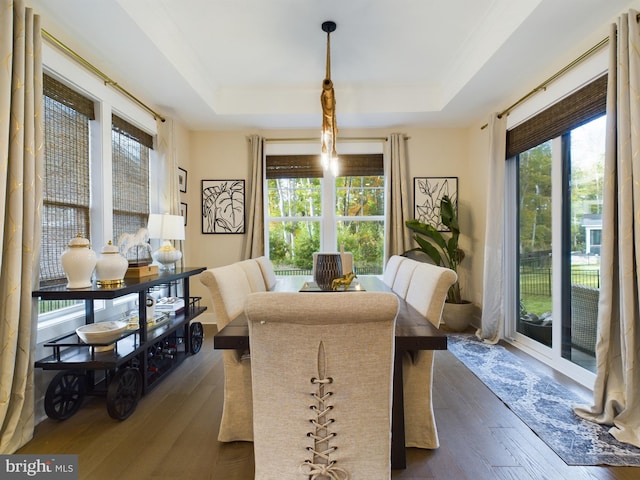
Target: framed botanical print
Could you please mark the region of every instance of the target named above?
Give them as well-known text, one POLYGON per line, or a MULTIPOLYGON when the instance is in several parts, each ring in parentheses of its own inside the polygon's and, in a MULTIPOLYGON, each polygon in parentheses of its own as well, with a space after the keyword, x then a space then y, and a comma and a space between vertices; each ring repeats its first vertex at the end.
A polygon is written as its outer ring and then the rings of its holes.
POLYGON ((202 180, 202 234, 240 234, 245 233, 245 180, 202 180))
POLYGON ((457 210, 458 177, 414 177, 414 218, 423 223, 434 226, 439 231, 449 231, 449 229, 442 224, 440 213, 440 204, 442 199, 445 195, 449 196, 453 205, 457 210))

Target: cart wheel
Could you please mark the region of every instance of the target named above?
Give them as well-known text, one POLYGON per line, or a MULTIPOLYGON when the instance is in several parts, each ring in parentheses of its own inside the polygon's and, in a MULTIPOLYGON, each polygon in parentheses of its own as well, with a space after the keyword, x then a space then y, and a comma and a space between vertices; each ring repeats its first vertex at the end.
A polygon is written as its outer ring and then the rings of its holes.
POLYGON ((202 347, 204 334, 203 327, 201 322, 193 322, 190 326, 190 341, 191 345, 190 350, 192 354, 198 353, 202 347))
POLYGON ((123 420, 129 417, 133 412, 141 395, 142 385, 141 375, 138 369, 132 368, 125 368, 118 371, 110 382, 107 391, 107 411, 112 418, 119 420, 123 420))
POLYGON ((75 371, 64 371, 57 374, 51 381, 46 391, 44 401, 45 411, 48 417, 59 420, 65 420, 75 414, 81 406, 85 393, 85 377, 81 372, 75 371))

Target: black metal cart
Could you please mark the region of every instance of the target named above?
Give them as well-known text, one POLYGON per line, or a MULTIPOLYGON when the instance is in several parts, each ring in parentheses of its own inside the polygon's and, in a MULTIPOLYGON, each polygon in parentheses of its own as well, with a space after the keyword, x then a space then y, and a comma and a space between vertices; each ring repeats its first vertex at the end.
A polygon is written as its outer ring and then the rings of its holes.
POLYGON ((64 284, 49 286, 33 292, 31 296, 46 300, 84 300, 86 323, 94 323, 94 300, 111 300, 134 293, 138 293, 139 317, 139 329, 125 331, 115 342, 113 349, 106 351, 99 351, 108 344, 82 342, 74 331, 46 342, 45 347, 52 349, 52 354, 34 363, 37 368, 60 371, 50 382, 45 395, 45 411, 50 418, 64 420, 76 413, 82 404, 85 395, 106 395, 107 411, 113 419, 123 420, 130 416, 136 408, 139 399, 153 388, 188 356, 199 352, 203 342, 203 324, 193 320, 207 309, 200 305, 200 297, 189 297, 189 278, 206 270, 202 268, 184 268, 139 279, 125 279, 124 285, 116 287, 92 287, 70 290, 64 284), (167 314, 168 319, 153 328, 147 326, 146 301, 147 293, 152 287, 175 284, 182 280, 182 295, 184 302, 184 310, 173 315, 167 314))

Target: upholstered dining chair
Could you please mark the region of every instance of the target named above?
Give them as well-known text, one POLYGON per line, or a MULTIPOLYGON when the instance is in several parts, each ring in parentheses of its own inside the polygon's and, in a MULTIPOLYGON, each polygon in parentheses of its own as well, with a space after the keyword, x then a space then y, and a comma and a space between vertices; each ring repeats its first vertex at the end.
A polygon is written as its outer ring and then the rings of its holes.
POLYGON ((248 259, 236 263, 244 270, 246 275, 249 282, 250 286, 252 292, 259 292, 267 290, 265 279, 261 269, 260 265, 257 260, 253 259, 248 259))
POLYGON ((414 271, 420 262, 410 258, 404 258, 406 259, 399 264, 392 287, 392 290, 402 298, 405 299, 411 280, 414 271))
POLYGON ((383 274, 383 282, 391 289, 395 280, 398 269, 400 264, 407 258, 399 255, 392 255, 387 262, 383 274))
MULTIPOLYGON (((434 449, 439 447, 439 441, 432 402, 432 394, 434 350, 421 350, 408 353, 403 358, 403 381, 405 424, 405 446, 410 447, 434 449)), ((406 297, 406 301, 435 326, 439 328, 443 309, 449 287, 457 280, 457 274, 452 270, 419 261, 412 274, 406 297)))
MULTIPOLYGON (((251 365, 250 357, 244 352, 233 350, 222 350, 224 366, 224 399, 222 416, 218 436, 218 440, 222 442, 239 441, 253 441, 251 365)), ((209 269, 200 274, 200 282, 209 289, 218 330, 222 329, 232 320, 243 312, 246 299, 252 291, 250 283, 244 269, 237 263, 209 269)))
POLYGON ((273 264, 270 259, 265 256, 260 256, 255 259, 257 262, 262 272, 267 290, 272 290, 276 286, 277 282, 277 278, 273 264))
POLYGON ((277 479, 284 480, 306 478, 388 480, 391 474, 391 414, 395 319, 398 308, 398 297, 391 293, 375 292, 279 293, 253 293, 248 297, 245 312, 248 319, 252 367, 255 472, 255 480, 277 479))

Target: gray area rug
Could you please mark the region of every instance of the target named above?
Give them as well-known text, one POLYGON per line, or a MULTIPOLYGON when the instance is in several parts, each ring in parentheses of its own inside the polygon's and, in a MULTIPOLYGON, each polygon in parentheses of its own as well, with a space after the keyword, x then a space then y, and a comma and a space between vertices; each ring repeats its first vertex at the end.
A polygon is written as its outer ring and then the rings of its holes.
POLYGON ((448 335, 448 349, 466 366, 506 405, 533 431, 569 465, 640 466, 640 449, 620 442, 608 433, 608 427, 587 421, 577 416, 573 411, 574 405, 590 405, 593 399, 581 397, 559 384, 552 378, 531 371, 523 361, 502 346, 482 343, 472 335, 448 335))

